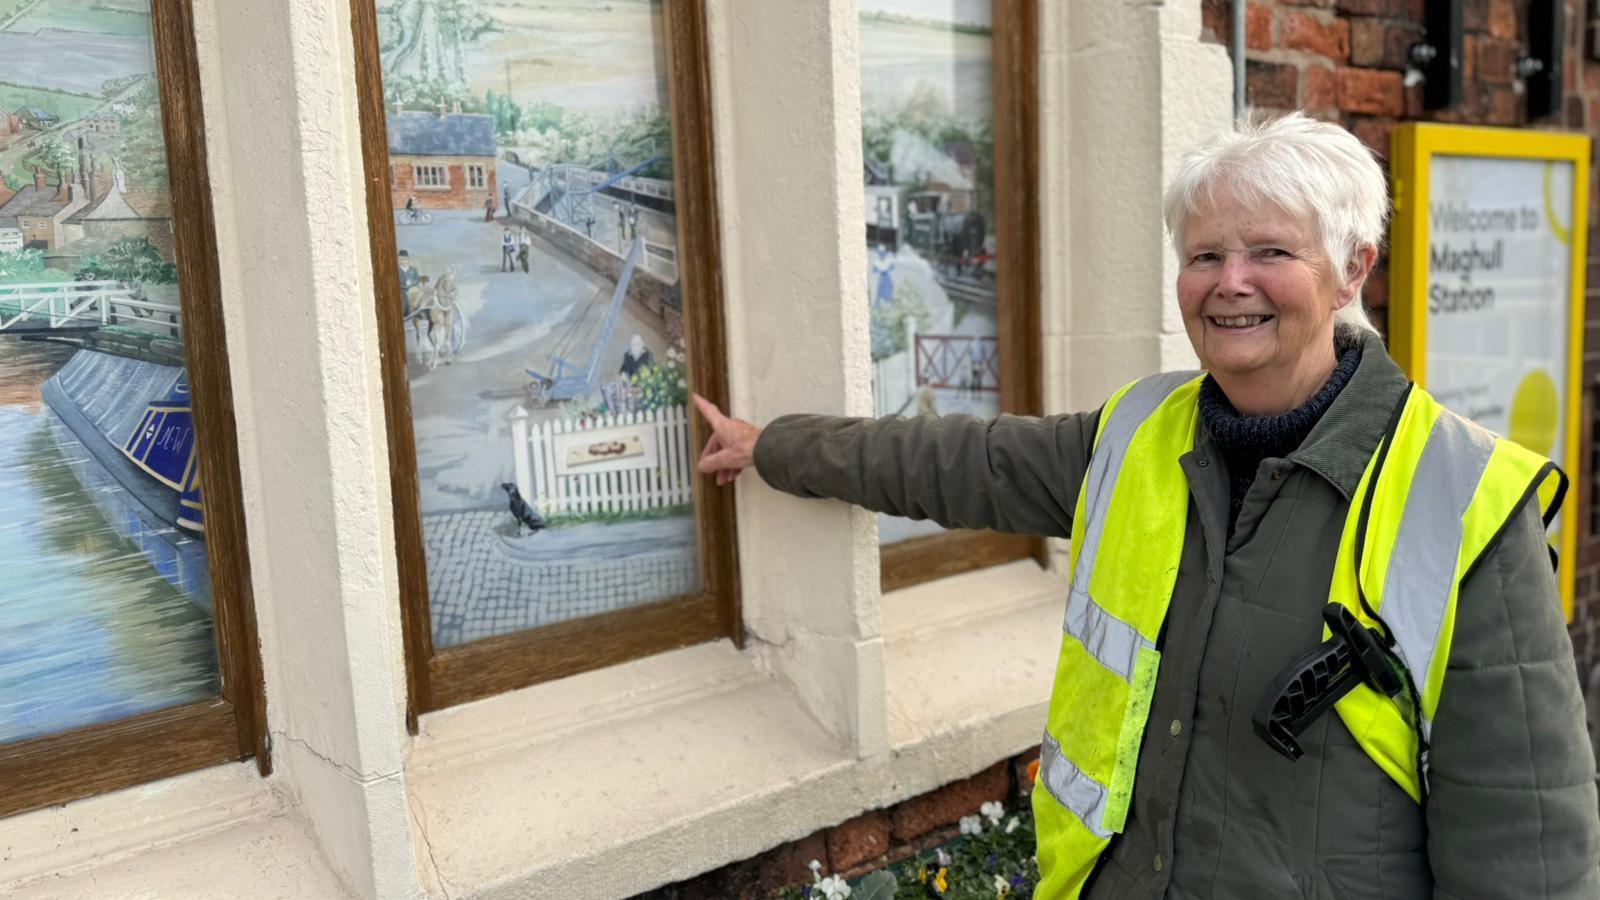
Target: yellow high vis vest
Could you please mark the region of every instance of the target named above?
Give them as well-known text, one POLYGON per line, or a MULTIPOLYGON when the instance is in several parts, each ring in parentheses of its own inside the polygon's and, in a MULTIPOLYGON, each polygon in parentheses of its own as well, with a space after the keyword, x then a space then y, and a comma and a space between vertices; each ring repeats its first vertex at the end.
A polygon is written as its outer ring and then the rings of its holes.
MULTIPOLYGON (((1070 586, 1061 647, 1033 798, 1042 881, 1035 895, 1043 900, 1076 899, 1111 837, 1125 827, 1160 658, 1156 643, 1175 585, 1188 508, 1188 485, 1178 459, 1194 448, 1202 372, 1153 375, 1118 390, 1104 407, 1073 521, 1070 586)), ((1413 388, 1358 485, 1337 554, 1328 600, 1344 605, 1368 628, 1379 625, 1364 609, 1357 592, 1356 560, 1365 597, 1394 638, 1393 653, 1403 662, 1420 696, 1420 722, 1408 691, 1391 699, 1363 684, 1337 702, 1336 710, 1357 741, 1378 766, 1420 803, 1426 776, 1426 751, 1419 752, 1417 733, 1427 738, 1440 696, 1451 644, 1459 585, 1504 526, 1535 492, 1548 524, 1565 491, 1565 476, 1546 459, 1448 412, 1420 388, 1413 388), (1371 506, 1359 557, 1357 547, 1363 503, 1371 506)))

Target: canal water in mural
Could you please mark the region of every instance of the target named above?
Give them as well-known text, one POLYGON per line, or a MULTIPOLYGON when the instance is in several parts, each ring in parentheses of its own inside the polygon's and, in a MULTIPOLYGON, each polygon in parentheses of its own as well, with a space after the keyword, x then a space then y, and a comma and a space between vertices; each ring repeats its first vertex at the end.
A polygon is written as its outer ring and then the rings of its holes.
POLYGON ((148 0, 39 0, 0 6, 0 559, 7 561, 0 582, 0 743, 27 739, 215 696, 218 688, 195 434, 190 418, 168 179, 148 0))

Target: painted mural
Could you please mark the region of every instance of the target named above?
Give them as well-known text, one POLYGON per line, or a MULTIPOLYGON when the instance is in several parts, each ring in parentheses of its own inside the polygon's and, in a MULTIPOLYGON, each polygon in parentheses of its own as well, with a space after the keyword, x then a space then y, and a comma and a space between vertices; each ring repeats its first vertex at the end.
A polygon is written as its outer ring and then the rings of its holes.
POLYGON ((682 314, 677 268, 677 232, 660 0, 388 0, 377 5, 400 289, 391 312, 404 317, 434 644, 444 647, 699 590, 682 314))
MULTIPOLYGON (((866 233, 869 267, 864 291, 870 310, 874 405, 878 416, 964 413, 987 418, 999 414, 999 366, 997 341, 991 15, 990 0, 860 0, 861 74, 866 233)), ((879 515, 879 534, 884 545, 941 531, 937 524, 879 515)))
POLYGON ((0 557, 9 561, 0 585, 0 743, 21 740, 214 696, 217 676, 201 497, 186 377, 168 177, 147 0, 0 0, 0 557))

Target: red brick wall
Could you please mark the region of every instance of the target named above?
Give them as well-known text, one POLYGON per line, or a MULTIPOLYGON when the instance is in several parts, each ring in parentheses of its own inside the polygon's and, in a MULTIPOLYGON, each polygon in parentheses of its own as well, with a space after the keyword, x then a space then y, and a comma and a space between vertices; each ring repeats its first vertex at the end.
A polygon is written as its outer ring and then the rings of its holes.
POLYGON ((810 860, 822 863, 822 876, 838 873, 849 880, 948 842, 959 834, 959 818, 976 814, 983 802, 1000 801, 1010 813, 1028 803, 1033 781, 1028 776, 1029 763, 1039 758, 1036 749, 997 763, 977 774, 881 810, 871 810, 839 824, 747 859, 684 881, 638 895, 631 900, 765 900, 784 887, 811 883, 810 860))
POLYGON ((404 209, 408 197, 415 196, 418 208, 427 209, 483 209, 487 198, 494 195, 498 207, 502 200, 497 193, 495 162, 492 158, 473 159, 471 163, 485 168, 486 188, 467 189, 466 162, 450 158, 427 158, 393 157, 391 161, 391 186, 393 207, 397 211, 404 209), (413 164, 445 166, 448 174, 448 189, 417 187, 413 164))
MULTIPOLYGON (((1526 42, 1528 0, 1464 0, 1463 104, 1450 110, 1423 111, 1420 86, 1405 88, 1403 75, 1409 47, 1422 39, 1424 0, 1260 0, 1247 5, 1247 99, 1250 105, 1270 112, 1301 108, 1320 117, 1340 122, 1386 158, 1390 131, 1400 122, 1416 120, 1515 127, 1577 130, 1600 136, 1600 63, 1585 56, 1586 0, 1566 0, 1564 110, 1560 116, 1529 122, 1523 96, 1516 91, 1512 69, 1526 42)), ((1575 614, 1571 630, 1583 681, 1600 660, 1600 509, 1595 509, 1594 476, 1600 469, 1595 442, 1600 406, 1594 385, 1600 374, 1600 170, 1592 164, 1584 390, 1583 471, 1572 472, 1576 489, 1567 502, 1578 503, 1580 524, 1575 614)), ((1227 43, 1231 13, 1230 0, 1203 0, 1206 39, 1227 43)), ((1386 324, 1387 276, 1383 261, 1368 285, 1366 299, 1381 327, 1386 324)))

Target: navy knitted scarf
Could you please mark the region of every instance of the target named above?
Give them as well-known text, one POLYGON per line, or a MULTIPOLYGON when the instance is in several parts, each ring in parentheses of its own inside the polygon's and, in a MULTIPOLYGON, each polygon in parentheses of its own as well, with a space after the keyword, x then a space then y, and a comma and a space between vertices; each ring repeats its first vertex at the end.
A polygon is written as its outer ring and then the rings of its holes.
POLYGON ((1356 335, 1341 333, 1334 340, 1338 363, 1324 386, 1302 405, 1280 416, 1250 416, 1239 413, 1214 379, 1208 375, 1201 386, 1198 403, 1202 422, 1218 446, 1229 475, 1230 487, 1229 535, 1233 532, 1245 494, 1255 477, 1260 462, 1265 459, 1285 457, 1302 443, 1353 375, 1361 359, 1360 340, 1356 335))

